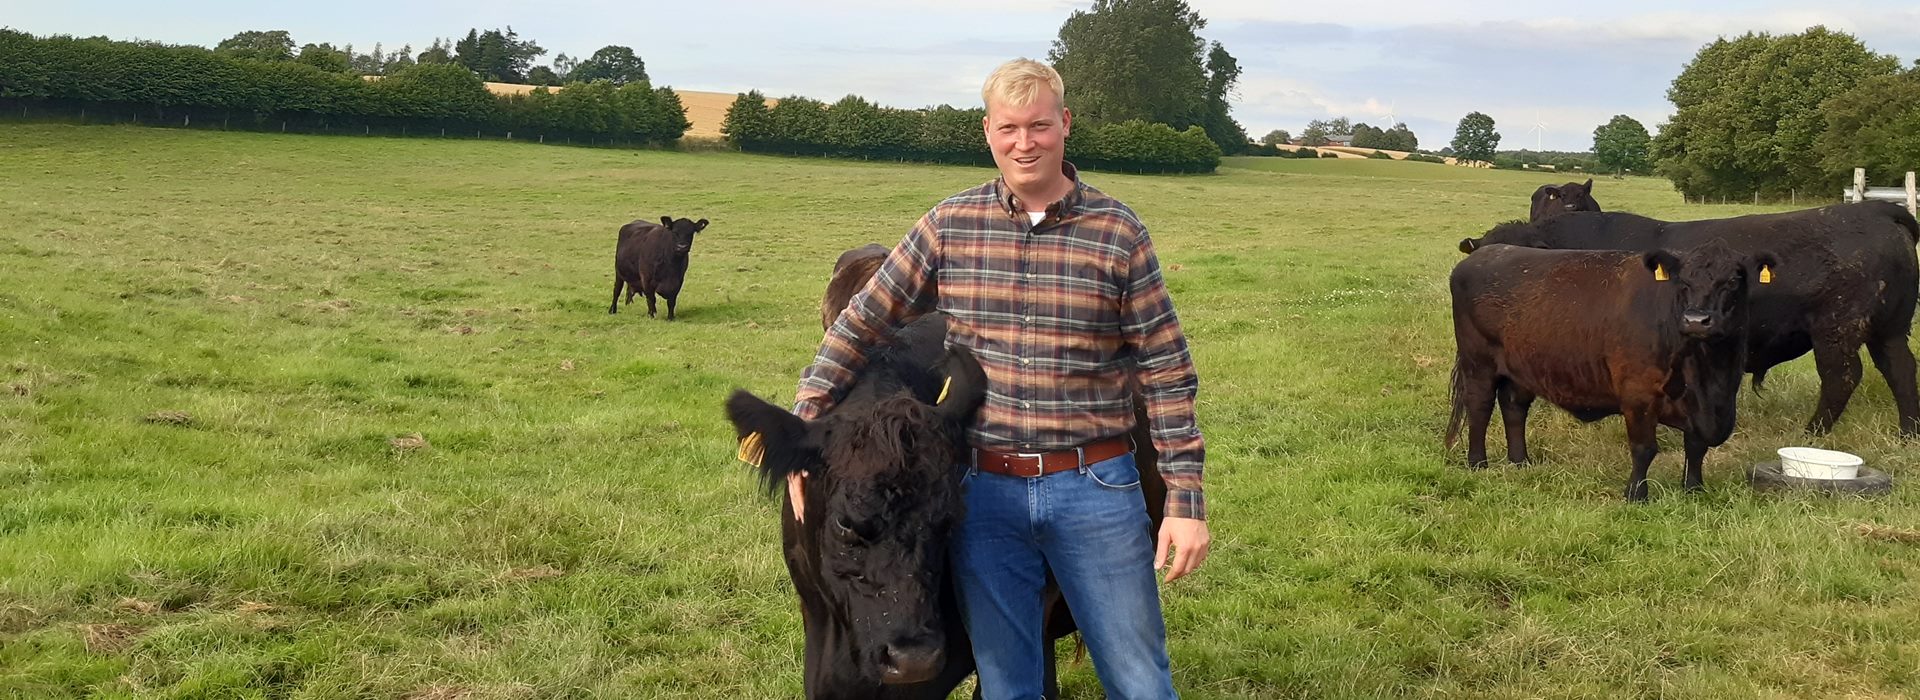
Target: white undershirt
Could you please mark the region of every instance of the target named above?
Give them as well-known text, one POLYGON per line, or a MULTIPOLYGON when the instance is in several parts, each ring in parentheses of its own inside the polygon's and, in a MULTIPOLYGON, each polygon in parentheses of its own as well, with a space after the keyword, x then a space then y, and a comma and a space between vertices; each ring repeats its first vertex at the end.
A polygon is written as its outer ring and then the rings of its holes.
POLYGON ((1035 226, 1043 220, 1046 215, 1046 211, 1031 212, 1026 212, 1035 226))

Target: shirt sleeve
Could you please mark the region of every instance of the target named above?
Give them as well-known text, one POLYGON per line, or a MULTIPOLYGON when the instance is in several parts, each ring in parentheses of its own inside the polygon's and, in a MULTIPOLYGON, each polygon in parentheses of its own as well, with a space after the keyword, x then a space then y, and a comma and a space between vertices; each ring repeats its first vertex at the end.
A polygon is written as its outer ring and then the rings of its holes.
POLYGON ((899 325, 903 318, 932 310, 937 296, 935 275, 940 257, 936 210, 922 217, 891 252, 865 287, 851 298, 848 306, 830 326, 811 365, 803 373, 796 392, 793 412, 804 420, 814 420, 842 398, 858 371, 866 365, 868 350, 899 325))
POLYGON ((1205 446, 1196 418, 1197 374, 1149 237, 1142 228, 1131 258, 1129 282, 1122 304, 1122 334, 1134 354, 1146 404, 1152 441, 1159 455, 1159 469, 1168 488, 1164 516, 1206 519, 1202 479, 1205 446))

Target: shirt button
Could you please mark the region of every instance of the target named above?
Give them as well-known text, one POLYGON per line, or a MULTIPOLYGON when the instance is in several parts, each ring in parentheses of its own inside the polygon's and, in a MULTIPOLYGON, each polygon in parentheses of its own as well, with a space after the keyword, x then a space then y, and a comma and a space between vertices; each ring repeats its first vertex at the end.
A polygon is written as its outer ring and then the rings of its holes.
POLYGON ((1024 316, 1022 320, 1023 323, 1028 325, 1032 324, 1033 320, 1031 316, 1024 316))
POLYGON ((1031 365, 1031 358, 1021 358, 1021 365, 1031 365))
POLYGON ((1031 408, 1030 402, 1022 401, 1020 406, 1023 408, 1031 408))
POLYGON ((1030 280, 1036 279, 1036 273, 1027 273, 1026 278, 1030 280))

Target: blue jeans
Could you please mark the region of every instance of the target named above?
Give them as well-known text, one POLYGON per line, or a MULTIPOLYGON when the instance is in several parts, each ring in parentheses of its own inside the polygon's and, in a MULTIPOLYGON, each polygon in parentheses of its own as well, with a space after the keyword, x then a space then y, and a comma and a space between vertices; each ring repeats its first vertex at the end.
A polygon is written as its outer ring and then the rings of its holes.
POLYGON ((951 550, 962 611, 978 665, 981 694, 985 700, 1041 698, 1045 669, 1041 592, 1049 566, 1073 612, 1108 698, 1115 700, 1174 699, 1164 624, 1152 561, 1154 545, 1134 457, 1128 454, 1079 468, 1030 479, 969 470, 965 478, 966 517, 952 539, 951 550))

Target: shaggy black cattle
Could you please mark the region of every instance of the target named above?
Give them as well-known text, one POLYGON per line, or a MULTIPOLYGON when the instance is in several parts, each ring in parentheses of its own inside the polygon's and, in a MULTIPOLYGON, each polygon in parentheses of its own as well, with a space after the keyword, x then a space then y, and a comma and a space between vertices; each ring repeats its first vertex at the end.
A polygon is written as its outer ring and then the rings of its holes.
POLYGON ((1591 196, 1592 181, 1590 177, 1585 183, 1567 183, 1563 185, 1544 185, 1535 190, 1532 196, 1529 222, 1537 222, 1558 214, 1580 211, 1601 212, 1601 208, 1591 196))
POLYGON ((684 284, 694 235, 709 225, 706 219, 695 221, 662 216, 659 224, 636 220, 619 228, 615 265, 616 279, 609 314, 617 314, 624 286, 627 302, 630 306, 636 293, 644 293, 650 318, 656 315, 656 294, 666 300, 669 321, 674 320, 678 295, 684 284))
POLYGON ((829 328, 854 295, 861 291, 889 254, 890 250, 877 244, 869 244, 858 248, 851 249, 842 254, 836 262, 821 307, 822 330, 829 328))
POLYGON ((943 351, 947 317, 933 313, 914 320, 873 352, 847 395, 817 420, 807 422, 744 391, 733 392, 726 410, 740 438, 759 433, 764 450, 759 473, 768 490, 782 492, 787 475, 806 471, 805 522, 796 521, 791 501, 782 508, 782 538, 787 566, 800 600, 805 634, 805 692, 807 698, 942 698, 972 671, 972 657, 948 577, 947 534, 961 517, 964 431, 986 393, 984 372, 966 349, 943 351))
POLYGON ((1780 272, 1769 254, 1742 254, 1716 243, 1681 253, 1543 250, 1506 245, 1487 245, 1455 266, 1450 282, 1457 353, 1451 388, 1452 411, 1445 442, 1451 449, 1464 418, 1468 433, 1468 466, 1486 466, 1486 433, 1496 401, 1501 407, 1510 462, 1528 462, 1525 425, 1531 401, 1541 396, 1585 421, 1623 414, 1634 464, 1624 493, 1630 501, 1647 498, 1646 471, 1657 453, 1656 428, 1662 424, 1682 430, 1685 437, 1685 489, 1702 488, 1701 462, 1707 450, 1726 441, 1735 427, 1735 403, 1748 343, 1750 292, 1780 272))
POLYGON ((1467 254, 1489 244, 1504 243, 1540 248, 1633 250, 1686 249, 1720 239, 1739 253, 1788 252, 1798 273, 1756 291, 1753 301, 1753 325, 1745 367, 1759 389, 1769 368, 1812 351, 1820 379, 1820 397, 1806 430, 1818 435, 1827 432, 1843 413, 1863 374, 1858 350, 1863 345, 1893 392, 1903 435, 1920 437, 1920 387, 1916 387, 1916 362, 1908 341, 1920 288, 1920 262, 1915 251, 1920 225, 1903 207, 1883 202, 1866 202, 1784 213, 1684 222, 1666 222, 1626 213, 1568 213, 1536 223, 1504 223, 1478 239, 1463 239, 1459 248, 1467 254))

